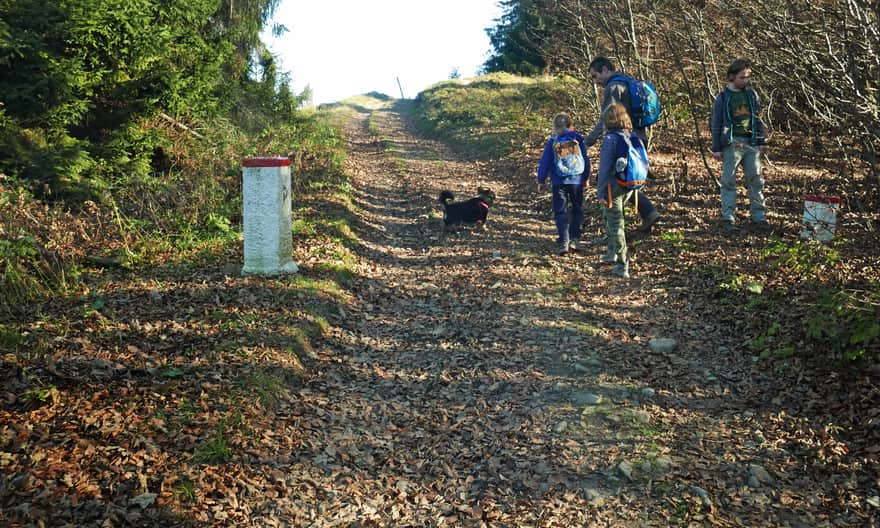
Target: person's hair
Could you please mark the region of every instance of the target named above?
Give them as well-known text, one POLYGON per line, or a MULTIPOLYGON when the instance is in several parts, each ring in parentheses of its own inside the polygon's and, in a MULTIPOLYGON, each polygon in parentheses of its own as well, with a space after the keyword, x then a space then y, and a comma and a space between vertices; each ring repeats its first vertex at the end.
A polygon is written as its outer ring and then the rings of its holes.
POLYGON ((572 127, 572 119, 568 114, 564 113, 559 113, 554 117, 553 122, 554 129, 557 131, 565 131, 572 127))
POLYGON ((741 58, 737 58, 731 62, 727 70, 727 77, 730 82, 735 76, 744 70, 752 68, 752 64, 749 59, 741 58))
POLYGON ((632 130, 632 122, 625 106, 619 102, 611 103, 603 113, 603 119, 606 129, 615 129, 632 130))
POLYGON ((597 57, 590 63, 589 68, 590 70, 594 70, 600 74, 603 70, 603 69, 607 69, 611 71, 615 71, 614 65, 611 60, 605 57, 597 57))

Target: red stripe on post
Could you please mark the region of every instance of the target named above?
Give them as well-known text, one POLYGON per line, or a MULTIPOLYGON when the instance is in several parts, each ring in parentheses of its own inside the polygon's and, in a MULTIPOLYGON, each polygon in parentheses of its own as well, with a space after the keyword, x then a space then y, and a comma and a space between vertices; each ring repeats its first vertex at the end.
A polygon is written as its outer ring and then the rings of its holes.
POLYGON ((257 157, 255 158, 244 158, 242 161, 243 167, 248 168, 282 167, 291 165, 290 159, 286 157, 257 157))
POLYGON ((841 200, 840 198, 836 196, 815 195, 813 196, 806 196, 804 201, 823 203, 840 204, 841 200))

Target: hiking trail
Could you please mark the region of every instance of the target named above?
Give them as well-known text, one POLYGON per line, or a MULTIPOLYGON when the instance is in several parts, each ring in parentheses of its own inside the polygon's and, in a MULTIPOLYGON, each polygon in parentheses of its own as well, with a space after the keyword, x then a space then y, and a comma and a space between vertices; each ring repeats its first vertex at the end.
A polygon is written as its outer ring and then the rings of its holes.
POLYGON ((354 204, 361 217, 358 279, 352 288, 357 298, 332 338, 338 344, 322 348, 301 401, 309 422, 323 425, 303 431, 302 446, 289 478, 300 483, 308 525, 489 526, 670 526, 686 518, 719 526, 816 526, 817 519, 793 503, 821 495, 810 478, 786 479, 784 472, 796 463, 770 439, 783 424, 763 423, 758 408, 769 397, 757 388, 763 375, 741 370, 741 361, 724 364, 736 338, 698 311, 676 287, 639 277, 638 263, 632 281, 615 281, 597 266, 599 249, 586 247, 580 254, 556 258, 549 202, 529 192, 499 164, 462 160, 439 142, 419 138, 408 123, 409 102, 398 102, 360 113, 348 124, 349 172, 355 188, 354 204), (437 195, 450 188, 458 199, 468 198, 483 184, 498 193, 486 229, 466 228, 441 240, 437 195), (675 339, 678 344, 654 342, 653 338, 675 339))

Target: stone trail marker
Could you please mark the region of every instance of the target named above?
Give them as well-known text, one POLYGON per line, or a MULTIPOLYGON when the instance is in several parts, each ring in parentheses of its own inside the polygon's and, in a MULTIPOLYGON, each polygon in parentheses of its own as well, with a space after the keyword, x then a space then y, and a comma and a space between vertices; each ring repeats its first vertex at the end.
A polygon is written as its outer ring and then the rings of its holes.
POLYGON ((829 196, 819 195, 817 196, 806 196, 805 201, 803 223, 803 228, 801 234, 802 239, 816 240, 822 242, 829 242, 834 239, 837 221, 837 217, 841 202, 840 198, 836 196, 829 196))
POLYGON ((289 159, 285 157, 269 158, 245 158, 242 163, 243 167, 242 185, 244 236, 244 264, 241 275, 278 275, 298 272, 298 267, 292 258, 291 172, 289 159))

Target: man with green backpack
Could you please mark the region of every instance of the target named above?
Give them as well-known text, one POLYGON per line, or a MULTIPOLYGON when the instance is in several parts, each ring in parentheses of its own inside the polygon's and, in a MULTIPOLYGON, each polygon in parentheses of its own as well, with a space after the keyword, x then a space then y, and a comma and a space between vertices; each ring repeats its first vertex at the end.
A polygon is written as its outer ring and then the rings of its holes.
MULTIPOLYGON (((611 60, 605 57, 597 57, 590 63, 589 70, 591 78, 595 84, 604 88, 601 110, 603 114, 613 102, 620 102, 627 110, 633 125, 633 131, 641 140, 644 146, 649 145, 646 129, 658 120, 661 110, 660 103, 653 85, 649 82, 636 79, 616 70, 611 60)), ((660 218, 660 214, 643 192, 635 193, 638 212, 642 219, 642 231, 648 231, 660 218)), ((605 134, 605 126, 600 114, 600 118, 592 130, 584 139, 587 147, 594 145, 605 134)))

